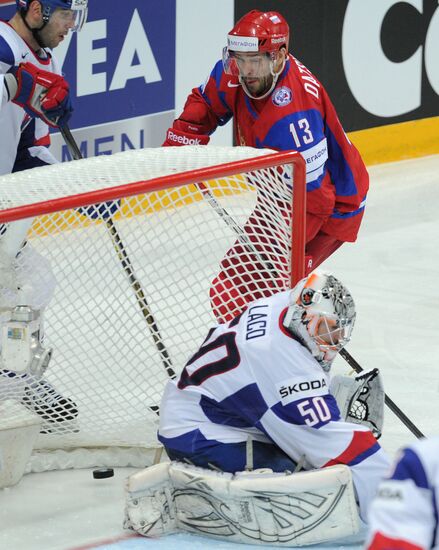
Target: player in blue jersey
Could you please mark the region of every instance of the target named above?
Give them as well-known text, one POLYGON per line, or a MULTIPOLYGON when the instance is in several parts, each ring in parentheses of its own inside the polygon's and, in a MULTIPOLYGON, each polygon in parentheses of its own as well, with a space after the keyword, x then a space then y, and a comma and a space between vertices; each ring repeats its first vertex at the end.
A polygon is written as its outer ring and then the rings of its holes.
MULTIPOLYGON (((270 467, 276 472, 287 470, 293 471, 299 461, 306 470, 342 464, 350 467, 363 519, 379 482, 388 469, 388 459, 368 426, 373 425, 375 419, 363 417, 370 422, 365 426, 360 419, 342 419, 329 378, 329 369, 334 358, 350 339, 356 313, 352 296, 337 278, 325 273, 313 272, 291 291, 284 291, 251 303, 243 313, 231 321, 212 328, 200 348, 187 363, 178 380, 167 383, 161 406, 159 437, 171 460, 188 461, 197 466, 217 468, 229 472, 243 471, 246 467, 248 438, 252 440, 253 468, 270 467)), ((382 393, 380 410, 382 415, 384 398, 382 393)))
MULTIPOLYGON (((204 85, 193 89, 187 100, 183 111, 168 131, 164 145, 208 144, 210 134, 233 118, 235 144, 279 150, 298 150, 306 160, 307 176, 306 254, 312 261, 313 268, 317 267, 346 241, 355 241, 362 220, 369 183, 368 173, 358 151, 345 134, 334 107, 322 85, 310 71, 289 52, 289 26, 280 13, 253 10, 239 20, 229 34, 222 61, 217 62, 204 85)), ((242 274, 237 272, 229 256, 236 256, 239 250, 224 258, 219 276, 213 283, 213 307, 218 318, 229 320, 234 312, 224 311, 225 303, 235 303, 231 296, 242 281, 242 274)), ((245 230, 252 236, 248 226, 245 230)))
POLYGON ((439 436, 428 439, 423 439, 402 450, 399 454, 388 478, 380 484, 377 497, 372 503, 370 511, 370 533, 366 546, 367 550, 427 550, 439 547, 438 529, 439 491, 439 436))
MULTIPOLYGON (((61 74, 61 69, 52 51, 71 31, 79 30, 84 22, 87 14, 87 0, 16 0, 17 11, 10 21, 0 21, 0 175, 55 163, 56 160, 50 152, 49 126, 56 127, 62 126, 69 120, 72 110, 68 83, 61 74)), ((20 304, 26 304, 35 312, 44 310, 50 300, 54 287, 54 279, 47 262, 28 245, 24 245, 27 232, 32 222, 32 218, 0 226, 0 306, 2 310, 0 325, 8 321, 14 308, 20 304)), ((14 362, 3 348, 2 353, 3 368, 0 372, 0 398, 4 399, 21 393, 23 401, 49 424, 73 420, 77 415, 76 405, 68 398, 62 396, 47 382, 41 378, 42 370, 45 365, 33 363, 33 376, 24 368, 14 368, 14 362)), ((8 340, 5 336, 1 345, 7 348, 8 340)))

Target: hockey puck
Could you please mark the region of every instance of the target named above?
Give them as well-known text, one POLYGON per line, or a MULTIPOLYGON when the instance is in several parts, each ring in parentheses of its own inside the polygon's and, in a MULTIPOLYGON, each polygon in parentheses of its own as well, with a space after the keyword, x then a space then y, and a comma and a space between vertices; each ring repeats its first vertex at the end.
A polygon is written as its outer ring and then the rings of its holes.
POLYGON ((102 469, 97 469, 93 470, 93 478, 96 479, 100 479, 109 478, 114 476, 114 470, 111 468, 100 468, 102 469))

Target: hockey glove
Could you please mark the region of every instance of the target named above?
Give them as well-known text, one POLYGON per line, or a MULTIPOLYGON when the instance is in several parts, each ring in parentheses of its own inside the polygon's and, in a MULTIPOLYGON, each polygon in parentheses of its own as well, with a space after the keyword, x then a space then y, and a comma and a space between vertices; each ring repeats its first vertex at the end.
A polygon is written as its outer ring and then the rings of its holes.
POLYGON ((385 394, 383 387, 382 378, 377 368, 373 368, 362 372, 354 377, 348 376, 334 376, 331 380, 330 391, 335 397, 340 410, 341 417, 346 421, 364 425, 368 427, 377 439, 381 436, 383 426, 385 394))
POLYGON ((168 129, 166 139, 162 146, 200 145, 207 145, 210 139, 209 135, 202 134, 201 126, 196 124, 190 123, 177 119, 174 123, 172 127, 168 129))
POLYGON ((53 127, 58 127, 63 126, 67 123, 71 116, 73 109, 70 98, 69 85, 63 77, 54 73, 47 71, 41 69, 31 63, 21 63, 18 67, 12 67, 9 72, 15 77, 16 83, 16 89, 9 84, 10 99, 15 103, 22 107, 31 116, 40 118, 49 125, 53 127))

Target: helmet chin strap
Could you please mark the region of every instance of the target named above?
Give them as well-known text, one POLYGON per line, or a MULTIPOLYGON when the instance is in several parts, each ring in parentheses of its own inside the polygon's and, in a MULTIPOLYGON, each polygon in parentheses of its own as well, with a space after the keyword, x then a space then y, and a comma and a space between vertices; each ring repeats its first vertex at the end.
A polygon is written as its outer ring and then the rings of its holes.
POLYGON ((38 44, 43 50, 46 46, 42 40, 40 34, 39 34, 42 29, 47 25, 48 21, 43 20, 43 23, 41 27, 37 28, 31 28, 26 19, 26 12, 22 10, 21 9, 20 14, 22 19, 26 27, 32 34, 34 38, 38 44))
POLYGON ((266 97, 273 91, 275 87, 280 74, 282 73, 286 62, 285 58, 281 67, 278 72, 274 72, 274 63, 272 60, 270 63, 270 72, 273 78, 272 83, 270 87, 263 95, 257 96, 253 96, 248 89, 246 85, 244 80, 242 78, 239 74, 239 81, 243 88, 245 92, 251 99, 256 100, 264 99, 266 97))

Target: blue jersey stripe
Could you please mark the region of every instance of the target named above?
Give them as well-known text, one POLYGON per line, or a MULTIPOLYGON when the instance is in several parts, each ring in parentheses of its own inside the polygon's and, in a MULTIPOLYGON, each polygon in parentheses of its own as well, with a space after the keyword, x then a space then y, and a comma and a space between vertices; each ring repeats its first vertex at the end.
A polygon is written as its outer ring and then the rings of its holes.
POLYGON ((439 518, 437 504, 437 498, 436 493, 438 492, 434 489, 433 488, 432 493, 433 509, 435 524, 432 540, 431 546, 432 548, 437 547, 438 541, 437 539, 438 535, 438 530, 439 518))
POLYGON ((355 210, 348 212, 341 212, 336 209, 335 208, 331 216, 333 218, 340 219, 344 219, 352 217, 357 215, 363 212, 365 208, 366 202, 366 197, 365 197, 362 202, 359 208, 355 210))
POLYGON ((349 462, 346 464, 351 467, 362 462, 380 450, 380 446, 378 442, 375 443, 377 444, 375 444, 359 454, 349 462))
MULTIPOLYGON (((182 436, 174 438, 166 438, 159 435, 159 439, 163 444, 171 460, 188 461, 194 465, 206 468, 216 467, 225 472, 232 472, 243 471, 247 465, 247 446, 246 441, 235 443, 224 443, 213 440, 207 440, 199 431, 199 429, 182 436)), ((253 453, 253 468, 270 468, 275 472, 294 471, 296 464, 285 452, 275 445, 258 441, 252 441, 253 453)))
POLYGON ((13 52, 11 48, 4 38, 4 37, 0 36, 0 62, 7 64, 7 65, 14 66, 15 62, 14 56, 13 52))
POLYGON ((419 488, 430 489, 428 479, 422 463, 415 451, 409 449, 405 449, 401 458, 397 464, 391 478, 392 479, 401 481, 411 479, 419 488))
POLYGON ((263 398, 261 392, 256 384, 251 384, 230 395, 221 401, 217 401, 204 395, 200 398, 200 406, 207 418, 213 423, 241 428, 252 427, 258 422, 268 409, 268 405, 263 398))
POLYGON ((166 447, 182 452, 195 453, 217 442, 208 440, 202 434, 199 429, 197 429, 178 436, 168 438, 158 434, 159 441, 166 447))
MULTIPOLYGON (((218 61, 214 67, 211 73, 209 78, 212 78, 215 82, 217 93, 220 100, 226 110, 227 108, 228 114, 222 117, 218 120, 220 126, 225 125, 231 118, 233 114, 229 106, 226 101, 225 92, 219 92, 220 87, 220 83, 224 73, 222 62, 218 61)), ((203 98, 210 107, 212 107, 212 102, 209 96, 205 92, 205 84, 198 87, 198 89, 203 98)))
POLYGON ((336 194, 341 197, 344 196, 355 196, 358 192, 354 177, 352 171, 343 154, 342 150, 335 137, 329 128, 329 126, 326 126, 325 133, 328 143, 329 159, 328 157, 327 166, 336 189, 336 194))

